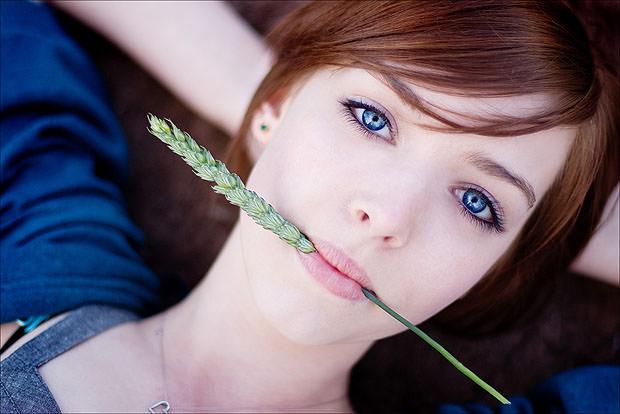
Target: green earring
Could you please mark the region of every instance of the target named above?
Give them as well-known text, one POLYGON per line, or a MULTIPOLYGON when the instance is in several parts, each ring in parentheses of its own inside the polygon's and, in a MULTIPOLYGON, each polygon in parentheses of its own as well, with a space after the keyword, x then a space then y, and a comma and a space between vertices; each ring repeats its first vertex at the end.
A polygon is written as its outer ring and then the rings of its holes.
POLYGON ((260 129, 263 133, 264 132, 268 131, 269 127, 266 123, 261 123, 260 125, 260 129))

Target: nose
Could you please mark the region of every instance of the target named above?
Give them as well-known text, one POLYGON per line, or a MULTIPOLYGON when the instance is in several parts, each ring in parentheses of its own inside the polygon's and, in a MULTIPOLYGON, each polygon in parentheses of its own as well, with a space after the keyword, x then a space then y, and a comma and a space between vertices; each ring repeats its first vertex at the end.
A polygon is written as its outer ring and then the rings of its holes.
POLYGON ((402 247, 408 242, 411 230, 413 210, 404 198, 395 201, 395 197, 384 198, 380 200, 372 201, 368 199, 364 200, 360 199, 352 203, 350 207, 350 212, 357 228, 361 228, 364 235, 378 241, 384 246, 394 248, 402 247))

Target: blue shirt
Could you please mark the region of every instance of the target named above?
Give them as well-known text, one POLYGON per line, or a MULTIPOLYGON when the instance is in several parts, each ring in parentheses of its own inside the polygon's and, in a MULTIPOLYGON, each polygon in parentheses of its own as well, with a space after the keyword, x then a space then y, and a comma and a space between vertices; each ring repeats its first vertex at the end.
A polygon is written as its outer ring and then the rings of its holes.
POLYGON ((0 61, 0 141, 1 147, 0 168, 2 188, 0 203, 1 224, 0 267, 0 320, 4 322, 27 316, 56 313, 91 303, 114 305, 142 312, 158 301, 158 277, 146 267, 138 253, 143 240, 141 232, 128 217, 122 191, 128 175, 128 155, 123 133, 108 101, 104 86, 95 67, 86 54, 62 29, 48 5, 28 2, 0 1, 1 56, 0 61))
POLYGON ((620 413, 620 366, 610 365, 599 365, 597 366, 587 366, 565 371, 550 378, 534 388, 526 397, 518 396, 509 398, 511 405, 499 405, 494 408, 481 404, 452 405, 448 404, 441 406, 436 414, 599 414, 615 414, 620 413))

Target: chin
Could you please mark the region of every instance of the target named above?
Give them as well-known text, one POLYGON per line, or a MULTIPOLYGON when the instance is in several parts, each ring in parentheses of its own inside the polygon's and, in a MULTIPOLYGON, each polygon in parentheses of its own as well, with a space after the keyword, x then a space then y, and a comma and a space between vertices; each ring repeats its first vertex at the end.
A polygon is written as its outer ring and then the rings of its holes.
POLYGON ((332 307, 321 295, 316 292, 303 290, 303 285, 295 283, 282 283, 262 279, 251 284, 252 295, 259 311, 266 322, 288 340, 299 345, 314 346, 348 342, 352 339, 350 327, 355 326, 357 321, 353 319, 347 320, 345 315, 339 315, 336 308, 332 307))

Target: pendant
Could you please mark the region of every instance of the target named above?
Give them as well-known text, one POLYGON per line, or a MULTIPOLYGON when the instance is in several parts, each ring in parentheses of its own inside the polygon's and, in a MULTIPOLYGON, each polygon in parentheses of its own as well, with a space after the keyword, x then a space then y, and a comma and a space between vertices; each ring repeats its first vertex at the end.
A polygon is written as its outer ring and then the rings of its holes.
POLYGON ((149 407, 149 413, 153 414, 158 413, 169 413, 170 408, 170 404, 166 401, 162 400, 149 407), (162 407, 162 411, 158 410, 156 411, 154 410, 159 408, 157 407, 162 407))

